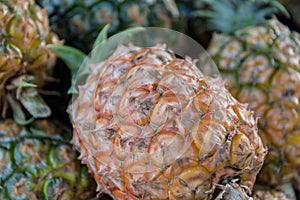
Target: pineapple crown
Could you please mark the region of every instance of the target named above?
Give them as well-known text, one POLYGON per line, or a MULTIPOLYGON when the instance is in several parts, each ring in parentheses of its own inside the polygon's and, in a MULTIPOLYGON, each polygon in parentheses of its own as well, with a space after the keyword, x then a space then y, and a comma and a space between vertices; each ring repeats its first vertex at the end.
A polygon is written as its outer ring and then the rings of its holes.
MULTIPOLYGON (((68 91, 68 94, 77 94, 78 92, 76 88, 74 87, 76 79, 79 76, 83 76, 89 73, 88 71, 79 71, 81 65, 89 59, 93 59, 94 58, 89 58, 89 55, 88 55, 82 51, 74 47, 65 45, 61 45, 51 44, 52 45, 48 45, 48 46, 60 59, 64 61, 64 62, 71 72, 71 76, 72 78, 71 83, 72 81, 71 86, 68 91)), ((93 49, 98 45, 106 40, 108 36, 108 31, 110 27, 110 25, 108 24, 102 28, 93 44, 93 49)), ((94 56, 93 54, 90 56, 94 56)))
MULTIPOLYGON (((78 91, 75 85, 76 85, 76 79, 81 79, 78 77, 83 77, 89 74, 89 70, 87 68, 81 71, 80 69, 81 65, 88 63, 92 60, 96 60, 94 56, 98 56, 94 54, 95 52, 93 51, 88 55, 82 51, 74 47, 66 45, 63 45, 49 44, 48 47, 64 62, 71 72, 71 76, 72 78, 71 82, 71 86, 68 91, 68 94, 77 95, 78 91)), ((110 27, 109 23, 102 28, 93 44, 92 50, 93 49, 94 49, 99 45, 107 40, 108 36, 108 31, 110 27)), ((143 27, 137 26, 136 27, 132 27, 124 30, 138 31, 143 27)), ((107 46, 107 52, 114 47, 108 46, 107 46)))
POLYGON ((192 15, 194 17, 203 19, 207 22, 205 24, 207 29, 223 33, 230 34, 237 30, 245 27, 258 25, 265 21, 267 18, 276 13, 280 13, 288 17, 289 15, 284 6, 280 4, 277 0, 203 0, 207 5, 207 9, 199 10, 193 12, 192 15))

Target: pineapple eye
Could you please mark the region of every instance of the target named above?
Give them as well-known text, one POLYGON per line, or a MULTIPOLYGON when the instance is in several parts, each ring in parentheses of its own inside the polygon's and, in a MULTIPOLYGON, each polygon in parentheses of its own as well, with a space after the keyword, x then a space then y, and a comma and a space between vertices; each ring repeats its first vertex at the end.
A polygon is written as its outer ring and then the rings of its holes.
POLYGON ((106 131, 106 137, 109 139, 114 139, 116 136, 116 130, 113 128, 107 128, 106 131))
POLYGON ((289 89, 285 91, 284 90, 283 96, 286 97, 293 96, 295 92, 294 91, 293 89, 289 89))

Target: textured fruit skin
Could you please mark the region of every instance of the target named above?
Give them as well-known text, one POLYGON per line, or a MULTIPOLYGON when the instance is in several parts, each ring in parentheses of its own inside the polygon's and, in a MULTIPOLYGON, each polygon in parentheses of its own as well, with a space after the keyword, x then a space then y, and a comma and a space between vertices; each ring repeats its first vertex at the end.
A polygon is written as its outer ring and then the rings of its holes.
POLYGON ((214 61, 215 61, 224 77, 227 81, 229 89, 236 98, 242 102, 249 102, 250 109, 254 110, 257 118, 259 116, 259 132, 263 139, 264 143, 268 146, 269 152, 259 179, 266 184, 279 185, 283 182, 294 180, 299 188, 300 150, 300 106, 299 102, 300 98, 300 38, 299 34, 290 30, 275 19, 271 19, 260 26, 246 28, 235 32, 232 36, 215 34, 208 49, 214 61))
POLYGON ((59 0, 38 0, 37 2, 47 10, 50 17, 50 23, 53 30, 58 33, 58 35, 66 41, 66 43, 81 49, 86 52, 88 52, 101 29, 107 24, 110 24, 109 34, 113 34, 122 31, 127 28, 137 26, 164 27, 184 31, 187 23, 187 19, 185 10, 180 10, 181 6, 179 1, 178 5, 174 0, 102 0, 59 0))
POLYGON ((149 48, 142 48, 130 45, 128 46, 119 46, 112 56, 102 63, 91 66, 91 73, 88 77, 85 85, 79 86, 79 96, 71 106, 69 111, 73 119, 74 134, 72 142, 81 153, 80 158, 89 168, 98 184, 98 191, 108 193, 116 199, 212 199, 221 190, 214 190, 218 185, 226 186, 234 179, 238 179, 237 185, 242 185, 249 190, 243 193, 250 192, 258 172, 262 165, 266 151, 257 132, 256 121, 253 117, 253 113, 247 110, 247 106, 236 101, 225 88, 222 81, 203 75, 190 58, 182 59, 176 58, 172 51, 161 45, 149 48))
POLYGON ((289 198, 282 192, 273 190, 256 190, 258 191, 254 191, 253 196, 252 196, 254 200, 293 200, 289 198))
POLYGON ((33 84, 38 88, 45 84, 45 82, 51 80, 50 76, 56 61, 56 57, 47 46, 47 44, 59 44, 61 43, 56 35, 50 31, 48 20, 48 17, 45 10, 36 5, 33 0, 1 0, 0 3, 0 105, 1 107, 5 106, 5 94, 10 93, 14 96, 22 96, 18 90, 17 92, 19 82, 21 81, 33 84))
POLYGON ((27 199, 34 200, 55 199, 59 200, 76 199, 80 199, 84 200, 90 198, 95 197, 95 193, 96 185, 88 173, 86 167, 82 165, 77 159, 77 153, 72 148, 69 142, 70 131, 64 128, 62 124, 49 120, 39 120, 27 127, 18 125, 12 120, 0 121, 0 199, 6 200, 27 199))

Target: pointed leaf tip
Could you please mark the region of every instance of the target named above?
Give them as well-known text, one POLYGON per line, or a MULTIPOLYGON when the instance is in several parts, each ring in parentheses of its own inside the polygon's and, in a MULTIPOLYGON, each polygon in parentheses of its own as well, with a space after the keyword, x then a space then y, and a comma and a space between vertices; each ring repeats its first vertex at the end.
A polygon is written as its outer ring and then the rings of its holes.
POLYGON ((36 86, 38 85, 34 84, 20 80, 18 86, 21 87, 38 87, 36 86))
POLYGON ((81 65, 81 64, 87 56, 84 52, 80 51, 80 50, 70 46, 64 45, 65 46, 59 45, 51 44, 47 46, 58 55, 57 56, 64 61, 67 66, 71 71, 71 72, 76 73, 80 67, 81 65))
POLYGON ((104 26, 98 35, 93 45, 93 49, 98 45, 107 39, 108 31, 110 27, 110 24, 108 24, 104 26))
POLYGON ((45 118, 50 116, 51 114, 51 110, 50 108, 43 99, 35 88, 25 88, 21 93, 20 99, 19 99, 24 108, 35 118, 45 118))
POLYGON ((32 123, 34 121, 34 117, 29 118, 31 119, 26 119, 25 113, 23 111, 21 105, 10 95, 12 94, 8 94, 5 96, 12 109, 13 113, 13 117, 15 122, 18 124, 22 125, 26 125, 32 123))

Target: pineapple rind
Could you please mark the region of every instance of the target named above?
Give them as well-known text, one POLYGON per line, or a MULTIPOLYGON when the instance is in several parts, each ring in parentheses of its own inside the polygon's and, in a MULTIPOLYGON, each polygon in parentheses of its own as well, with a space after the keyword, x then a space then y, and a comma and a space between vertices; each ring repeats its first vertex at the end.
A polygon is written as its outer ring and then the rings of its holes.
POLYGON ((215 34, 208 49, 214 61, 215 61, 228 84, 229 89, 236 98, 242 102, 248 102, 250 107, 259 119, 258 124, 260 134, 264 142, 268 147, 269 153, 259 178, 261 182, 275 186, 294 180, 299 189, 299 179, 298 181, 300 165, 300 128, 299 124, 300 114, 300 94, 299 90, 300 86, 300 36, 297 32, 291 31, 276 19, 272 19, 259 26, 245 28, 237 31, 231 36, 227 35, 215 34))
POLYGON ((47 13, 43 9, 36 5, 33 0, 1 0, 0 3, 0 82, 0 106, 5 108, 6 102, 5 94, 10 93, 17 99, 19 99, 21 89, 20 83, 25 82, 30 83, 34 87, 42 87, 47 81, 52 80, 51 76, 56 60, 56 56, 47 46, 47 44, 61 44, 56 34, 50 31, 47 13))
POLYGON ((266 190, 255 190, 252 196, 254 200, 293 200, 287 196, 282 192, 274 190, 268 189, 264 189, 266 190))
POLYGON ((159 45, 149 48, 143 48, 130 45, 128 46, 119 46, 112 56, 102 63, 90 66, 91 73, 87 79, 86 84, 79 87, 79 96, 71 106, 69 111, 73 119, 74 134, 72 142, 81 153, 80 158, 89 168, 98 184, 98 191, 108 193, 116 199, 213 199, 220 190, 214 190, 220 185, 229 187, 232 180, 237 179, 236 186, 247 196, 255 182, 256 176, 262 165, 266 151, 257 132, 256 122, 246 105, 238 103, 225 89, 221 80, 216 80, 201 73, 190 58, 182 59, 176 58, 172 52, 163 45, 159 45))
POLYGON ((0 169, 0 199, 14 200, 17 199, 57 199, 61 200, 68 199, 86 199, 95 197, 95 192, 96 186, 88 174, 85 166, 81 165, 77 158, 77 153, 74 151, 69 143, 70 131, 61 124, 55 121, 39 120, 27 127, 18 125, 12 120, 8 119, 0 123, 0 156, 1 160, 0 169))

